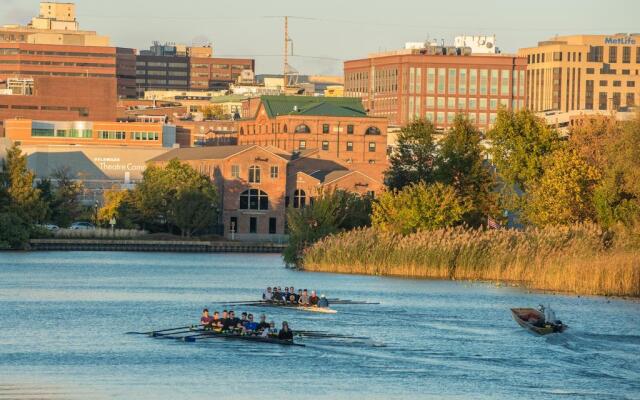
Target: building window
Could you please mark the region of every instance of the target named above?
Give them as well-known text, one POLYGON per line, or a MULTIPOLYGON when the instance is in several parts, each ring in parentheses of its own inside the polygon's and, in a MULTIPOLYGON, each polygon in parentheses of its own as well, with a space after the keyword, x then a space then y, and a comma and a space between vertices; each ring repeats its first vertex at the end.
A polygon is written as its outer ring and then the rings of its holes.
POLYGON ((617 61, 617 47, 615 46, 610 46, 609 49, 609 63, 616 63, 617 61))
POLYGON ((305 150, 306 148, 306 140, 300 140, 299 143, 299 150, 305 150))
POLYGON ((435 68, 427 68, 427 94, 431 94, 435 93, 435 68))
POLYGON ((443 94, 445 93, 445 89, 446 69, 444 68, 438 68, 438 77, 437 90, 438 94, 443 94))
POLYGON ((285 124, 283 128, 283 132, 286 133, 288 132, 288 128, 286 124, 285 124))
POLYGON ((470 69, 469 76, 469 94, 472 95, 476 95, 477 93, 477 74, 478 70, 476 69, 470 69))
POLYGON ((441 109, 445 108, 445 98, 443 97, 438 97, 437 100, 437 106, 440 110, 441 109))
POLYGON ((240 198, 240 204, 239 209, 244 210, 269 210, 269 204, 268 195, 264 191, 256 189, 250 189, 241 193, 240 198))
POLYGON ((371 126, 366 130, 365 135, 379 135, 381 134, 380 129, 374 126, 371 126))
POLYGON ((613 81, 613 87, 621 87, 621 81, 613 81))
POLYGON ((271 179, 277 179, 279 175, 279 167, 277 166, 271 166, 270 169, 270 175, 271 179))
POLYGON ((376 143, 374 142, 369 142, 368 148, 369 150, 369 152, 376 152, 376 143))
POLYGON ((354 125, 347 125, 347 134, 354 134, 354 125))
POLYGON ((231 168, 231 174, 233 178, 240 178, 240 166, 238 165, 232 165, 231 168))
POLYGON ((594 74, 595 71, 594 68, 587 68, 586 71, 586 73, 590 75, 594 74))
POLYGON ((269 234, 276 234, 277 232, 277 219, 274 217, 270 217, 269 220, 269 234))
POLYGON ((328 151, 329 149, 329 142, 327 141, 323 141, 322 144, 322 150, 324 151, 328 151))
POLYGON ((448 94, 455 94, 456 92, 456 80, 457 70, 454 68, 449 68, 448 71, 448 94))
POLYGON ((587 61, 590 62, 603 62, 603 56, 604 50, 603 46, 591 46, 588 54, 587 55, 587 61))
POLYGON ((430 122, 434 122, 434 117, 435 113, 432 111, 427 111, 425 115, 426 119, 430 121, 430 122))
POLYGON ((501 96, 505 96, 509 95, 509 91, 510 71, 508 70, 502 70, 501 75, 501 96))
POLYGON ((491 70, 490 92, 491 95, 498 95, 498 89, 499 71, 497 70, 491 70))
POLYGON ((623 51, 622 62, 625 63, 629 64, 631 61, 631 47, 625 46, 624 48, 623 46, 623 51))
POLYGON ((426 108, 430 108, 431 109, 435 107, 435 98, 430 96, 431 97, 426 97, 425 106, 426 108))
POLYGON ((456 98, 452 97, 449 97, 447 100, 447 108, 452 109, 454 109, 456 106, 456 98))
POLYGON ((447 122, 448 124, 452 124, 455 118, 455 112, 447 112, 447 122))
POLYGON ((256 232, 257 234, 257 217, 250 217, 250 224, 249 233, 255 234, 256 232))
POLYGON ((469 108, 469 109, 473 110, 477 109, 477 99, 475 98, 470 98, 468 102, 469 108))
POLYGON ((467 92, 467 69, 460 69, 459 72, 459 76, 458 93, 464 96, 467 92))
POLYGON ((601 80, 599 83, 599 84, 601 87, 605 87, 608 86, 608 82, 605 80, 601 80))
POLYGON ((467 99, 465 98, 458 98, 458 103, 457 108, 460 110, 464 110, 466 109, 467 99))
POLYGON ((251 183, 260 183, 261 181, 261 171, 259 166, 252 166, 249 168, 249 172, 248 181, 251 183))
POLYGON ((437 112, 436 115, 436 120, 437 124, 441 124, 440 125, 444 123, 444 118, 445 120, 444 114, 445 116, 444 112, 437 112))
POLYGON ((635 94, 633 93, 627 93, 626 96, 626 105, 629 107, 635 106, 635 94))
POLYGON ((330 131, 330 125, 328 124, 323 124, 322 127, 322 133, 324 134, 328 134, 330 131))
POLYGON ((303 190, 297 189, 299 190, 295 190, 294 195, 293 207, 296 208, 304 208, 306 205, 306 194, 304 190, 303 190))
POLYGON ((480 95, 487 95, 488 79, 488 70, 484 69, 480 71, 480 95))
POLYGON ((486 98, 483 98, 479 99, 479 109, 484 110, 488 109, 487 108, 487 100, 486 98))
POLYGON ((309 127, 305 124, 301 124, 296 127, 294 132, 297 133, 310 133, 311 131, 309 127))
POLYGON ((350 151, 349 152, 353 151, 353 142, 346 142, 346 151, 350 151))
POLYGON ((598 105, 599 110, 607 110, 607 93, 605 92, 600 92, 599 95, 599 107, 598 105))
POLYGON ((626 86, 629 87, 635 87, 635 81, 630 81, 632 80, 628 81, 627 80, 626 86))

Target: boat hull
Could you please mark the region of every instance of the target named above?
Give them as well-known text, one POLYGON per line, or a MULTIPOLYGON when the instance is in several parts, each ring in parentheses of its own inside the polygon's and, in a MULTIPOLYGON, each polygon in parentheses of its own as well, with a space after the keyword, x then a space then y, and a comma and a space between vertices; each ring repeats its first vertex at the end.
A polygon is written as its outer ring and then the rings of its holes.
POLYGON ((513 318, 520 326, 537 335, 547 335, 547 334, 563 332, 567 327, 563 324, 551 324, 545 323, 543 326, 539 326, 530 322, 530 317, 533 317, 539 320, 544 320, 543 314, 538 310, 531 308, 512 308, 511 310, 513 318))

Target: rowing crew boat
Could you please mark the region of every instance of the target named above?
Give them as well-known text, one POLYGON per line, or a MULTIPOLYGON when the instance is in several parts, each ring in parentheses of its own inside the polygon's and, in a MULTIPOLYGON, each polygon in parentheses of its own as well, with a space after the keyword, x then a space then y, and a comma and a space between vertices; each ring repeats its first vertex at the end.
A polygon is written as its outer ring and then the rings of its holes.
POLYGON ((316 313, 333 314, 337 314, 337 310, 326 307, 310 306, 289 305, 270 302, 264 302, 258 304, 267 307, 277 307, 291 309, 299 311, 312 312, 316 313))
POLYGON ((255 342, 277 344, 287 346, 299 346, 304 347, 304 344, 295 343, 293 340, 285 340, 274 337, 269 337, 244 335, 224 333, 221 333, 213 331, 202 331, 202 333, 195 335, 184 336, 179 339, 185 342, 195 342, 199 340, 214 338, 218 338, 232 340, 238 340, 255 342))

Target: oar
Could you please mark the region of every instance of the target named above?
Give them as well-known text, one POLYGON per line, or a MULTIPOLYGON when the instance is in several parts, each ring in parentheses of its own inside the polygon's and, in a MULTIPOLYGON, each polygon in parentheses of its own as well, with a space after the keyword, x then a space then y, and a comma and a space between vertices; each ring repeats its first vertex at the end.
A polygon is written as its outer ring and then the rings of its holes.
POLYGON ((166 333, 155 333, 155 332, 149 335, 149 336, 157 338, 175 338, 180 336, 171 336, 174 335, 178 335, 188 333, 200 332, 204 330, 200 328, 198 329, 191 329, 187 330, 177 331, 166 333))
POLYGON ((124 334, 138 334, 147 335, 157 333, 167 332, 171 331, 182 330, 195 327, 197 325, 190 325, 188 326, 178 327, 174 328, 170 328, 161 330, 157 330, 145 332, 127 332, 124 334))

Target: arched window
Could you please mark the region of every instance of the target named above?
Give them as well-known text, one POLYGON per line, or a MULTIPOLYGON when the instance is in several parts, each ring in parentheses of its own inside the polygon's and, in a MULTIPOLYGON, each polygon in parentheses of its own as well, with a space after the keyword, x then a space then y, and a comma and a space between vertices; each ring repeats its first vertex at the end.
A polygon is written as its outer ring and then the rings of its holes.
POLYGON ((284 124, 283 131, 285 133, 287 133, 288 132, 288 128, 286 124, 284 124))
POLYGON ((248 181, 251 183, 260 183, 261 181, 261 171, 259 166, 250 166, 249 170, 248 181))
POLYGON ((244 210, 269 210, 269 204, 268 195, 263 191, 256 189, 249 189, 240 194, 240 202, 239 209, 244 210))
POLYGON ((371 126, 366 130, 365 135, 380 135, 381 133, 380 129, 374 126, 371 126))
POLYGON ((244 130, 242 126, 240 129, 240 135, 244 135, 244 130))
POLYGON ((296 190, 294 193, 294 198, 293 207, 296 208, 304 208, 306 204, 306 194, 304 190, 296 190))
POLYGON ((295 129, 295 133, 309 133, 311 132, 309 127, 305 124, 299 124, 295 129))

